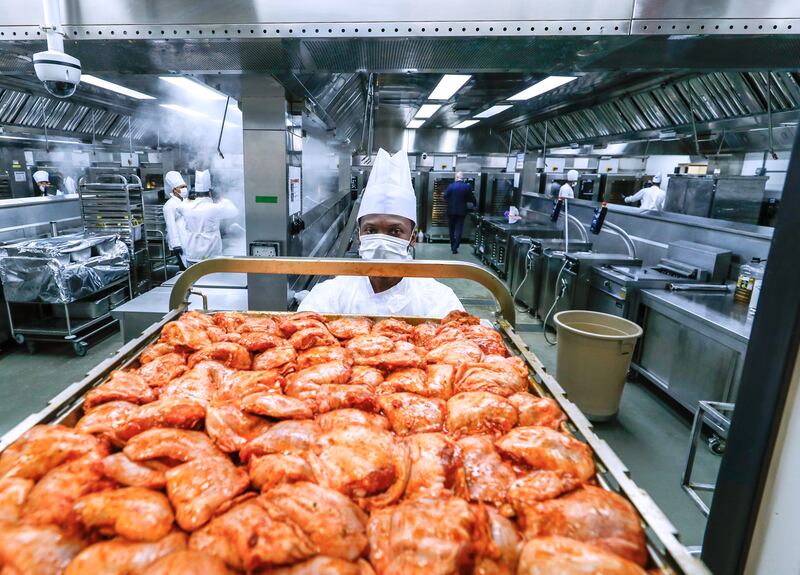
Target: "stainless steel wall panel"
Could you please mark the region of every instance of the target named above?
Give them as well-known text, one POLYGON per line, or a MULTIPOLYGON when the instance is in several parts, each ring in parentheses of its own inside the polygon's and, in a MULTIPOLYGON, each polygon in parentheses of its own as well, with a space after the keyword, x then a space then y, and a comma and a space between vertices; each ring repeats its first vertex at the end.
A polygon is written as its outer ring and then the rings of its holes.
POLYGON ((667 19, 759 19, 768 18, 783 19, 800 17, 800 8, 797 3, 790 0, 671 0, 635 0, 632 15, 634 19, 650 19, 654 20, 667 19))

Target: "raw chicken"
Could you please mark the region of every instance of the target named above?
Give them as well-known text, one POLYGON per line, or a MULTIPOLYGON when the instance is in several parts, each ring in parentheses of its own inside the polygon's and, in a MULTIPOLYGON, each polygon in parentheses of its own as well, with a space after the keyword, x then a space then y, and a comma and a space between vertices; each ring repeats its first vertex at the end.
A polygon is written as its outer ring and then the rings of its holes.
POLYGON ((247 395, 240 402, 241 407, 245 412, 277 419, 309 419, 313 417, 313 413, 311 405, 305 401, 276 393, 264 392, 247 395))
POLYGON ((202 369, 197 366, 183 375, 167 383, 160 391, 159 399, 185 399, 194 400, 206 406, 217 393, 219 386, 213 373, 207 369, 202 369))
POLYGON ((345 347, 352 353, 355 358, 362 358, 375 356, 391 352, 395 348, 395 343, 390 338, 380 335, 365 335, 356 337, 347 342, 345 347))
POLYGON ((391 425, 387 418, 382 415, 351 408, 334 410, 317 416, 316 422, 321 430, 328 431, 338 428, 347 427, 351 425, 360 425, 373 427, 383 430, 391 430, 391 425))
POLYGON ((165 474, 162 470, 149 466, 145 463, 136 462, 129 459, 125 453, 121 452, 106 456, 102 461, 103 472, 105 476, 125 486, 140 487, 159 490, 164 488, 166 484, 165 474))
POLYGON ((437 397, 444 400, 448 400, 453 395, 453 387, 452 387, 455 370, 454 365, 444 364, 429 364, 426 369, 427 379, 427 392, 424 394, 429 397, 437 397))
POLYGON ((425 357, 427 363, 445 363, 457 365, 463 363, 476 363, 481 361, 483 357, 483 353, 478 345, 466 339, 462 339, 443 344, 430 350, 425 357))
POLYGON ((236 342, 240 345, 244 346, 249 352, 260 352, 269 349, 286 345, 286 340, 278 336, 271 333, 260 331, 251 331, 240 335, 236 342))
POLYGON ((371 329, 371 334, 385 336, 395 341, 409 341, 413 334, 414 328, 406 322, 398 319, 389 318, 378 321, 371 329))
POLYGON ((108 380, 85 394, 84 399, 84 409, 89 410, 100 404, 112 401, 125 401, 137 404, 143 404, 155 401, 158 397, 157 391, 149 387, 142 377, 132 372, 114 371, 108 380))
POLYGON ((74 505, 75 512, 82 523, 89 528, 97 527, 102 535, 118 535, 131 540, 148 541, 156 541, 165 537, 172 527, 174 517, 169 501, 162 493, 139 487, 126 487, 120 489, 99 492, 83 496, 74 505))
POLYGON ((457 444, 461 465, 459 472, 459 490, 464 497, 473 502, 480 503, 490 503, 499 509, 505 515, 513 515, 513 510, 508 503, 508 491, 512 483, 516 478, 516 474, 511 464, 503 460, 497 452, 490 438, 483 436, 474 436, 461 438, 457 444))
MULTIPOLYGON (((325 413, 329 411, 351 408, 377 413, 380 409, 376 395, 371 388, 364 385, 347 385, 328 384, 319 386, 319 389, 316 395, 316 403, 314 408, 317 413, 325 413)), ((286 394, 290 394, 289 387, 286 394)))
POLYGON ((441 431, 444 423, 445 402, 440 399, 431 399, 412 393, 396 393, 388 395, 379 396, 378 403, 391 424, 393 431, 398 435, 402 436, 415 433, 432 432, 441 431))
POLYGON ((341 340, 348 340, 361 335, 368 335, 372 327, 372 321, 363 317, 342 317, 328 322, 327 327, 334 336, 341 340))
POLYGON ((553 399, 540 397, 535 396, 529 393, 516 393, 508 396, 508 400, 518 409, 518 425, 523 426, 538 426, 549 427, 555 430, 559 430, 566 417, 558 405, 553 399))
POLYGON ((446 315, 441 321, 441 325, 449 325, 451 324, 460 327, 473 325, 477 325, 481 322, 479 318, 464 311, 457 310, 453 310, 446 315))
POLYGON ((299 330, 292 334, 289 338, 289 342, 298 350, 305 350, 319 346, 333 346, 338 345, 338 341, 328 330, 324 325, 319 326, 314 326, 299 330))
POLYGON ((426 322, 413 327, 411 337, 411 341, 416 345, 420 347, 427 347, 428 342, 436 335, 439 327, 436 323, 426 322))
POLYGON ((314 312, 300 312, 287 317, 280 322, 279 327, 280 331, 287 337, 291 336, 298 331, 314 327, 321 327, 325 328, 325 321, 324 317, 314 312))
POLYGON ((218 312, 212 315, 212 319, 215 325, 222 328, 227 332, 236 332, 239 327, 245 323, 247 316, 244 314, 236 312, 218 312))
POLYGON ((601 548, 565 537, 542 537, 528 541, 524 546, 519 559, 518 575, 584 575, 588 574, 607 575, 646 575, 645 571, 637 565, 601 548))
POLYGON ((161 342, 154 342, 146 347, 139 356, 139 361, 140 365, 144 365, 163 355, 169 354, 175 352, 180 353, 181 348, 161 342))
POLYGON ((447 343, 466 340, 466 338, 459 328, 454 326, 438 326, 434 335, 425 343, 424 347, 429 350, 435 349, 447 343))
POLYGON ((306 461, 300 456, 288 454, 268 454, 250 458, 248 469, 251 482, 256 489, 266 492, 278 485, 300 481, 315 482, 313 471, 306 461))
POLYGON ((214 324, 229 332, 242 333, 242 334, 255 331, 270 333, 274 335, 281 335, 277 328, 277 322, 271 317, 267 315, 255 314, 251 313, 245 314, 234 312, 219 312, 213 315, 214 324))
POLYGON ((194 350, 198 350, 209 346, 212 342, 207 333, 205 327, 194 325, 184 321, 174 321, 168 323, 163 327, 160 338, 160 342, 175 346, 180 346, 194 350))
POLYGON ((267 350, 254 357, 252 368, 254 370, 274 370, 283 375, 291 372, 295 370, 295 362, 297 357, 297 353, 293 346, 289 345, 287 344, 267 350))
POLYGON ((134 413, 130 414, 116 434, 121 440, 125 441, 151 428, 164 427, 190 429, 199 427, 202 423, 205 416, 205 408, 202 403, 195 400, 180 398, 164 398, 139 407, 134 413))
POLYGON ((21 515, 23 507, 28 496, 34 486, 34 480, 12 477, 3 479, 0 479, 0 525, 3 522, 14 522, 18 521, 21 515))
POLYGON ((81 432, 96 435, 109 441, 120 448, 124 443, 117 435, 117 430, 121 428, 129 416, 138 409, 137 405, 124 401, 112 401, 98 406, 90 411, 77 422, 74 429, 81 432))
POLYGON ((198 457, 219 456, 223 455, 221 451, 217 449, 212 441, 205 433, 173 428, 156 428, 144 432, 136 436, 127 443, 123 451, 132 461, 143 461, 159 459, 175 462, 186 462, 198 457))
POLYGON ((186 531, 194 531, 209 521, 215 512, 224 504, 243 492, 249 486, 249 477, 243 469, 237 467, 226 457, 207 457, 195 459, 166 471, 167 495, 175 510, 175 518, 179 526, 186 531))
POLYGON ((361 559, 354 563, 337 558, 321 555, 308 560, 291 566, 264 570, 259 572, 259 575, 375 575, 374 571, 369 564, 365 560, 361 559))
POLYGON ((251 441, 240 451, 240 460, 246 464, 252 456, 258 456, 275 453, 301 453, 306 451, 319 433, 319 427, 312 421, 303 421, 286 420, 277 423, 264 433, 251 441))
POLYGON ((236 401, 247 395, 254 393, 272 391, 280 392, 285 382, 279 372, 272 370, 258 370, 256 371, 234 371, 222 378, 213 399, 217 401, 236 401))
POLYGON ((0 479, 14 477, 38 480, 55 467, 89 454, 103 457, 109 453, 107 443, 89 434, 80 432, 61 425, 38 425, 31 428, 0 454, 0 479))
POLYGON ((94 544, 84 549, 74 558, 65 571, 63 575, 132 575, 140 573, 149 565, 160 558, 185 549, 187 544, 187 536, 179 532, 174 532, 155 542, 134 542, 119 538, 94 544))
POLYGON ((436 498, 452 496, 458 470, 458 459, 455 443, 443 433, 418 433, 405 438, 404 442, 408 446, 411 463, 410 473, 404 496, 407 500, 422 497, 436 498))
POLYGON ((338 361, 348 365, 352 365, 352 358, 350 353, 346 348, 336 345, 334 346, 323 346, 313 347, 298 354, 297 361, 297 369, 300 370, 316 365, 333 361, 338 361))
POLYGON ((270 427, 271 423, 263 418, 243 411, 238 402, 233 401, 213 402, 206 408, 205 431, 214 441, 220 450, 228 453, 237 452, 244 447, 248 441, 260 435, 270 427))
POLYGON ((222 560, 210 554, 192 550, 181 550, 165 556, 151 564, 142 571, 142 575, 233 575, 222 560))
POLYGON ((200 362, 206 360, 211 360, 216 361, 232 369, 245 370, 250 370, 252 362, 251 357, 247 349, 241 345, 233 342, 218 342, 204 347, 192 354, 188 360, 188 366, 191 368, 200 362))
POLYGON ((517 422, 517 410, 508 400, 498 395, 482 391, 458 393, 448 400, 446 425, 447 431, 454 435, 475 434, 501 434, 510 430, 517 422))
POLYGON ((495 444, 500 453, 516 461, 526 464, 536 470, 548 470, 571 476, 581 482, 589 481, 594 475, 595 469, 591 451, 588 445, 570 436, 545 427, 518 427, 497 440, 495 444))
POLYGON ((213 317, 199 311, 193 310, 184 313, 179 319, 178 321, 198 327, 210 327, 215 325, 213 317))
POLYGON ((469 325, 461 327, 461 331, 467 339, 477 344, 485 355, 495 355, 505 357, 508 353, 500 333, 491 328, 481 325, 469 325))
POLYGON ((508 492, 508 499, 514 508, 518 510, 523 509, 538 502, 552 499, 580 487, 580 481, 571 475, 549 470, 536 470, 527 473, 510 484, 508 492))
POLYGON ((647 561, 647 551, 644 533, 638 516, 632 505, 620 495, 600 488, 587 485, 572 493, 559 498, 527 506, 520 510, 520 522, 524 530, 526 539, 548 536, 560 536, 567 537, 595 545, 640 565, 644 566, 647 561))
POLYGON ((528 386, 527 373, 524 369, 519 369, 519 365, 515 360, 519 358, 509 358, 504 362, 462 364, 457 371, 454 381, 454 393, 484 391, 507 397, 515 393, 525 392, 528 386))
POLYGON ((138 373, 149 386, 159 388, 163 386, 175 378, 183 374, 187 369, 186 360, 185 356, 175 353, 170 353, 162 355, 143 365, 138 369, 138 373))
POLYGON ((368 543, 366 533, 367 515, 347 497, 334 490, 313 483, 303 482, 280 485, 261 496, 286 514, 290 521, 297 525, 320 550, 324 550, 324 554, 353 562, 365 552, 368 543))
POLYGON ((365 385, 374 390, 384 381, 383 374, 378 370, 374 368, 366 366, 353 366, 350 379, 348 383, 356 385, 365 385))
POLYGON ((412 349, 401 350, 370 356, 354 356, 354 361, 356 365, 369 366, 387 372, 397 369, 406 368, 423 368, 425 365, 425 360, 412 345, 412 349))
POLYGON ((377 393, 382 395, 400 392, 409 392, 427 396, 427 377, 426 372, 418 368, 407 368, 396 370, 387 376, 382 384, 377 387, 377 393))
POLYGON ((304 369, 293 374, 288 375, 286 379, 287 387, 293 384, 313 384, 317 385, 328 384, 346 384, 350 378, 351 372, 351 368, 340 360, 331 362, 320 364, 304 369))
POLYGON ((20 524, 0 523, 0 565, 3 575, 60 575, 85 544, 80 540, 66 535, 55 526, 35 526, 20 524))
POLYGON ((492 507, 487 507, 490 535, 493 549, 488 549, 486 555, 479 557, 473 575, 516 575, 521 543, 522 540, 513 523, 492 507))

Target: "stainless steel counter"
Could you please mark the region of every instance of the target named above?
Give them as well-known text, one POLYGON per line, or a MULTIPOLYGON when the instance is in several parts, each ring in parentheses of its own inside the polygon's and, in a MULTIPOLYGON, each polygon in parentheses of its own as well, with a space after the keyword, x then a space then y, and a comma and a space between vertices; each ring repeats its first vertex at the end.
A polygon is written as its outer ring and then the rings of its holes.
MULTIPOLYGON (((195 288, 247 288, 247 274, 227 273, 214 273, 200 278, 195 284, 195 288)), ((171 287, 176 283, 181 274, 179 272, 177 275, 162 283, 162 287, 171 287)))

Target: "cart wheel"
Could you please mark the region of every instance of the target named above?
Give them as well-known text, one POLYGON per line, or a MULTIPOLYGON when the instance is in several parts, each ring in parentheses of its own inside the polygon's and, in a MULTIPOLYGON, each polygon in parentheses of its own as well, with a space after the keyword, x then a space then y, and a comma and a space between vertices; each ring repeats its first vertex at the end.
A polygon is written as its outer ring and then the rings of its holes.
POLYGON ((31 341, 27 341, 26 344, 26 348, 28 352, 28 353, 32 355, 36 353, 37 350, 35 342, 31 341))
POLYGON ((715 434, 710 436, 707 441, 709 449, 714 453, 718 455, 724 454, 726 446, 726 441, 715 434))
POLYGON ((77 342, 72 344, 74 352, 77 356, 82 357, 86 355, 89 345, 85 342, 77 342))
POLYGON ((17 344, 22 345, 25 341, 25 336, 21 334, 14 334, 14 339, 17 344))

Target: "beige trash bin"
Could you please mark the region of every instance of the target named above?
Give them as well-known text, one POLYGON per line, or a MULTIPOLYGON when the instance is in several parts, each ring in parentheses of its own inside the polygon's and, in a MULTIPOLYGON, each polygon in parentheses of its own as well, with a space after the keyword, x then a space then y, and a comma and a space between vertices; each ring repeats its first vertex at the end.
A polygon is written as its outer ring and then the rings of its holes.
POLYGON ((618 410, 621 396, 637 339, 642 335, 643 329, 633 322, 616 316, 592 311, 572 310, 559 312, 554 317, 557 333, 557 359, 556 378, 571 400, 579 407, 590 420, 601 421, 613 418, 618 410))

